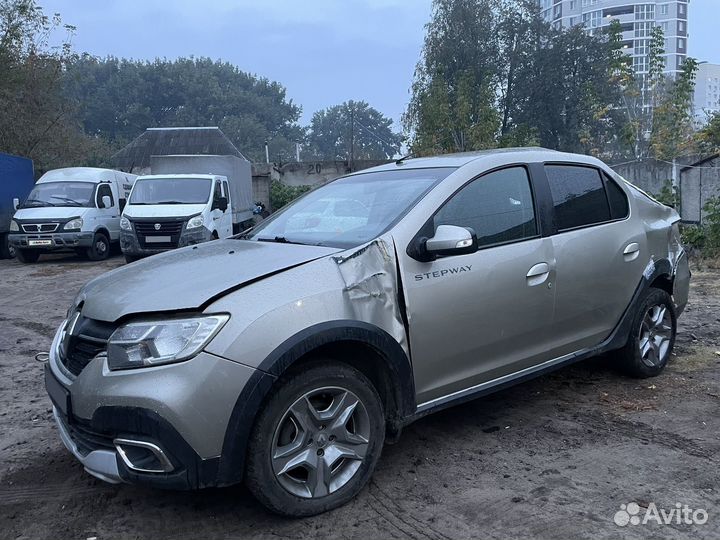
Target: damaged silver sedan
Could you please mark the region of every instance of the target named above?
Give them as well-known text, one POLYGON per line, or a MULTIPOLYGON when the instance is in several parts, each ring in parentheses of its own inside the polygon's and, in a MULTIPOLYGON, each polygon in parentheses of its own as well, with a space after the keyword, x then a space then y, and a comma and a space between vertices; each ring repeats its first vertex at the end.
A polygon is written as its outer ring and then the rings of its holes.
POLYGON ((314 190, 243 235, 169 252, 117 269, 90 282, 79 293, 54 339, 45 378, 62 440, 90 474, 105 480, 183 490, 245 482, 262 503, 275 512, 296 516, 316 514, 348 502, 368 482, 385 442, 397 439, 403 426, 424 415, 610 350, 619 368, 636 377, 658 376, 671 356, 678 318, 687 303, 690 274, 678 232, 679 214, 630 185, 597 159, 535 148, 403 160, 346 176, 314 190))

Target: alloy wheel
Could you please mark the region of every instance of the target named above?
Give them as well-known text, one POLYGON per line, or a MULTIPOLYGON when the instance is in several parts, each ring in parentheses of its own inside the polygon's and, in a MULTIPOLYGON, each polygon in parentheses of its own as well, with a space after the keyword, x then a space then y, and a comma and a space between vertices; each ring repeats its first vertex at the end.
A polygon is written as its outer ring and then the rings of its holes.
POLYGON ((673 328, 670 310, 664 305, 661 304, 650 307, 646 313, 641 324, 638 345, 641 358, 643 362, 650 367, 654 367, 662 364, 665 360, 668 353, 673 335, 673 328))
POLYGON ((359 470, 367 454, 371 429, 369 416, 364 404, 352 391, 339 387, 324 387, 309 391, 299 398, 287 409, 276 429, 271 450, 272 469, 280 484, 291 494, 304 498, 318 498, 333 493, 348 483, 359 470))

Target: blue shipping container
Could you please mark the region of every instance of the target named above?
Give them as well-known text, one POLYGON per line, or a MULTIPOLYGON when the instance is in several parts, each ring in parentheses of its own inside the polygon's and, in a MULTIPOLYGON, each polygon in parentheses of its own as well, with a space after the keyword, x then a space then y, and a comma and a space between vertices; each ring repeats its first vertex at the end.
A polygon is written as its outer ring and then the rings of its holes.
POLYGON ((8 232, 11 218, 15 211, 13 205, 13 199, 18 198, 20 202, 24 201, 27 196, 34 186, 34 173, 32 160, 25 158, 8 154, 0 153, 0 236, 8 232))

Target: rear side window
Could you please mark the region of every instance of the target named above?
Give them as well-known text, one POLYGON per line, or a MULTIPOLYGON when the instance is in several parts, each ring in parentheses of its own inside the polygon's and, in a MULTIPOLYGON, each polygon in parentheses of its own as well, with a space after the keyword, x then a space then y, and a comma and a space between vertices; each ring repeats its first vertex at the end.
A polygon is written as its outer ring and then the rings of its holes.
POLYGON ((434 217, 434 226, 436 230, 439 225, 453 225, 472 228, 476 232, 479 247, 514 241, 536 236, 537 230, 532 194, 526 169, 522 167, 512 167, 484 175, 465 186, 450 199, 445 204, 434 217))
POLYGON ((629 207, 627 198, 621 187, 613 180, 609 176, 605 175, 605 181, 612 219, 623 219, 628 216, 629 211, 629 207))
POLYGON ((610 220, 610 210, 602 179, 599 170, 589 167, 558 165, 549 165, 545 167, 549 183, 554 206, 556 224, 559 231, 604 222, 610 220))

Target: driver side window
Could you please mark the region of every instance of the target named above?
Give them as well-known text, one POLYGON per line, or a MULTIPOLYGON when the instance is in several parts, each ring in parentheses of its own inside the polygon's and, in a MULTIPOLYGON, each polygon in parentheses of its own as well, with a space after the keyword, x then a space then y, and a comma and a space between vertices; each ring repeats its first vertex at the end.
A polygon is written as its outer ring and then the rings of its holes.
POLYGON ((440 225, 451 225, 472 228, 477 236, 479 247, 511 242, 533 237, 538 234, 532 194, 528 174, 524 167, 516 166, 492 172, 474 180, 465 186, 450 199, 444 205, 434 217, 434 231, 440 225))

